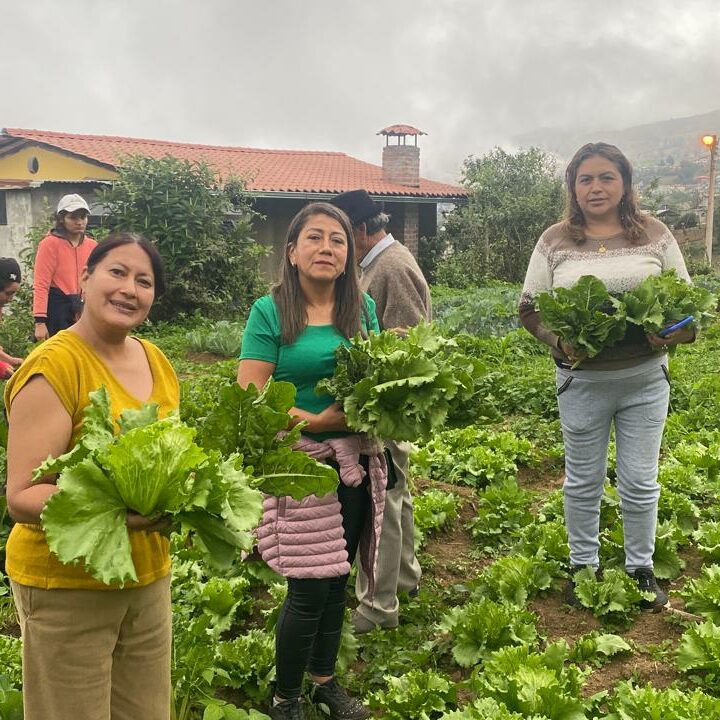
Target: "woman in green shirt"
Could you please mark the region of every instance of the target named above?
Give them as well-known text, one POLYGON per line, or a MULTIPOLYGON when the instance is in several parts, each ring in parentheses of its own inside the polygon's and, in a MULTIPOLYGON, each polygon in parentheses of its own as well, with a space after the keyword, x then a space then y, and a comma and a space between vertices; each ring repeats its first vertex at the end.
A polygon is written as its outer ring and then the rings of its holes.
POLYGON ((304 442, 314 456, 326 458, 337 468, 335 449, 356 442, 365 477, 355 488, 340 482, 337 494, 295 502, 290 498, 267 498, 265 516, 258 534, 263 559, 288 579, 288 595, 277 624, 276 639, 277 685, 269 712, 272 719, 304 719, 301 691, 304 674, 308 671, 313 681, 312 700, 329 708, 331 720, 362 720, 371 716, 358 700, 350 697, 333 677, 344 613, 347 581, 350 567, 364 531, 377 543, 377 522, 382 516, 386 475, 371 471, 382 463, 382 448, 371 448, 366 438, 358 438, 349 431, 342 408, 329 397, 315 394, 316 382, 334 374, 336 348, 360 332, 379 331, 373 300, 361 292, 356 272, 352 229, 346 214, 328 203, 311 203, 298 213, 290 224, 278 285, 254 304, 243 336, 238 382, 244 387, 252 383, 260 388, 271 378, 292 382, 297 387, 296 406, 292 411, 299 421, 305 421, 304 442))

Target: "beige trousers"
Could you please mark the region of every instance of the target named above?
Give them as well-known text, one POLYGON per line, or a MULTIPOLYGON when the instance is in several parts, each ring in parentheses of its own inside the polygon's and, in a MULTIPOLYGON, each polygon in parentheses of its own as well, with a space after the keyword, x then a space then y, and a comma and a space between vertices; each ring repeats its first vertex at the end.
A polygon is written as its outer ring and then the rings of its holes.
POLYGON ((10 582, 20 621, 23 643, 23 691, 25 720, 170 720, 170 673, 171 627, 170 576, 146 586, 119 590, 91 590, 41 589, 10 582))
POLYGON ((407 483, 409 467, 409 444, 387 441, 386 445, 394 461, 397 482, 396 487, 386 493, 384 517, 379 547, 374 599, 369 598, 367 577, 359 563, 356 582, 356 595, 359 602, 357 611, 367 619, 383 627, 394 627, 398 625, 399 602, 397 596, 398 591, 408 591, 414 589, 420 581, 421 570, 414 551, 414 522, 412 498, 407 483))

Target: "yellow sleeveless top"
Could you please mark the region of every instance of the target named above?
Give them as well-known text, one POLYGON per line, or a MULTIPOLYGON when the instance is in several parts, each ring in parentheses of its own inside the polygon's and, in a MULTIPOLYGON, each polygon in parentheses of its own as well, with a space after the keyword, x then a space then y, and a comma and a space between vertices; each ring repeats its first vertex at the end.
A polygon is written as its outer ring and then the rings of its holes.
MULTIPOLYGON (((89 403, 89 393, 105 384, 110 396, 112 417, 117 419, 124 409, 139 408, 144 403, 131 395, 118 381, 95 351, 76 333, 66 329, 43 343, 31 353, 6 384, 4 400, 8 414, 14 398, 31 378, 41 374, 51 386, 72 419, 72 434, 68 450, 77 443, 83 421, 83 411, 89 403)), ((12 529, 6 545, 6 572, 11 579, 20 584, 47 589, 114 589, 118 586, 103 584, 92 577, 81 564, 65 565, 50 551, 41 525, 18 523, 12 529)), ((126 583, 124 587, 135 587, 149 584, 170 573, 169 541, 157 532, 129 531, 133 560, 138 578, 138 583, 126 583)), ((165 356, 154 344, 139 339, 144 347, 153 376, 153 390, 148 402, 158 403, 161 418, 179 408, 179 386, 174 370, 165 356)))

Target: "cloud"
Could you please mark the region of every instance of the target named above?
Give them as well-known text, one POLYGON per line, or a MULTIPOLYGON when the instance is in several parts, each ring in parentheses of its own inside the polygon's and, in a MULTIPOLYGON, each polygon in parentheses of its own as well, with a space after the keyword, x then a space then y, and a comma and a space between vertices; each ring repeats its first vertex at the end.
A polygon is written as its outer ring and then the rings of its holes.
POLYGON ((484 153, 496 143, 510 148, 516 136, 539 128, 614 128, 708 111, 718 106, 712 91, 720 87, 720 57, 716 44, 720 5, 716 0, 637 0, 608 0, 593 4, 571 0, 403 0, 354 3, 329 0, 274 0, 263 3, 246 1, 128 0, 114 4, 66 0, 60 6, 52 0, 5 0, 0 40, 6 60, 0 70, 4 101, 0 125, 159 138, 234 145, 339 150, 379 163, 382 140, 374 134, 389 123, 408 122, 430 133, 421 140, 423 174, 446 180, 456 179, 463 157, 484 153))

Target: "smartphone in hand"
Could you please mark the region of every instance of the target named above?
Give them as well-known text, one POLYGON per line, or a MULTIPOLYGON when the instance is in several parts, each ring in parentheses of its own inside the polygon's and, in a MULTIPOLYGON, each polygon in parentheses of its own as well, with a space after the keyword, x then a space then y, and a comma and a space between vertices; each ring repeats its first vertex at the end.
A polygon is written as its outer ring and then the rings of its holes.
POLYGON ((662 338, 666 337, 673 332, 686 326, 694 321, 694 316, 691 315, 686 317, 674 324, 668 327, 664 328, 657 332, 657 335, 662 338))

